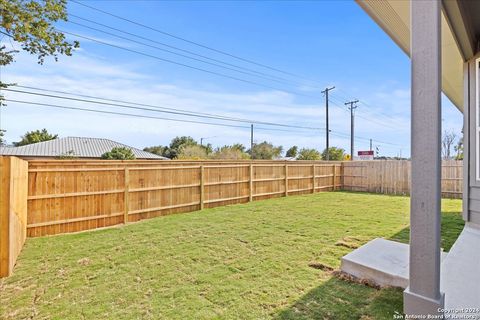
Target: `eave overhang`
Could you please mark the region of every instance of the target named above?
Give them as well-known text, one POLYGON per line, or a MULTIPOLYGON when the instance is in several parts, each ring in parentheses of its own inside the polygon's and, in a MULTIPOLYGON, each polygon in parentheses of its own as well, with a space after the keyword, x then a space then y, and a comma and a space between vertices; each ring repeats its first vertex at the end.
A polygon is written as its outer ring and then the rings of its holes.
MULTIPOLYGON (((445 94, 460 111, 463 111, 463 63, 474 55, 476 51, 476 32, 469 16, 469 4, 462 1, 449 0, 444 2, 442 13, 441 33, 442 65, 442 89, 445 94)), ((410 53, 410 0, 355 0, 360 6, 392 39, 408 56, 410 53)))

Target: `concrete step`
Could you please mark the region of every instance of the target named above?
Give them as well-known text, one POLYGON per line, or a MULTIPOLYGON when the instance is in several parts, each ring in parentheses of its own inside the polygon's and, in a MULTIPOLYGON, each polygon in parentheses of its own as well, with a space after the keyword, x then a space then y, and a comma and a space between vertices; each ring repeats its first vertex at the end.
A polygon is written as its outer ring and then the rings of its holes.
MULTIPOLYGON (((445 293, 445 308, 451 310, 459 310, 467 308, 480 308, 480 226, 476 226, 472 224, 467 224, 457 240, 451 249, 447 257, 443 262, 441 268, 441 291, 445 293)), ((480 317, 480 312, 474 310, 474 312, 463 312, 462 315, 471 314, 480 317)))
MULTIPOLYGON (((448 314, 452 312, 458 315, 465 316, 480 316, 480 225, 467 224, 448 254, 442 252, 441 279, 441 291, 445 293, 445 308, 448 314)), ((342 271, 361 279, 367 279, 381 286, 391 286, 407 288, 409 280, 409 245, 383 239, 377 238, 348 254, 342 258, 341 267, 342 271)))
MULTIPOLYGON (((409 282, 409 245, 381 238, 376 238, 366 244, 343 257, 341 263, 341 270, 360 279, 370 280, 380 286, 390 286, 406 288, 409 282)), ((448 254, 442 252, 442 262, 448 254)))
POLYGON ((392 286, 406 288, 408 285, 408 270, 409 246, 401 243, 380 238, 376 238, 366 244, 343 257, 341 263, 341 270, 346 273, 361 279, 366 279, 372 281, 380 286, 392 286))

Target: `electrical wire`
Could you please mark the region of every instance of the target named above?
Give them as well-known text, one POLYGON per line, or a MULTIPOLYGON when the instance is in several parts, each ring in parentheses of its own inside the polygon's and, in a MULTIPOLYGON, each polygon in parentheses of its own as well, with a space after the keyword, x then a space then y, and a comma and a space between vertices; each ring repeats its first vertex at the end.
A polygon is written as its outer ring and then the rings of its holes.
MULTIPOLYGON (((175 39, 180 40, 193 45, 227 56, 255 65, 281 73, 300 78, 306 79, 304 77, 291 72, 285 71, 271 66, 238 56, 218 49, 193 41, 187 39, 161 30, 133 20, 129 19, 95 7, 86 4, 76 0, 70 0, 72 2, 90 9, 126 22, 148 29, 175 39)), ((306 80, 313 81, 308 79, 306 80)))
MULTIPOLYGON (((188 50, 187 50, 149 38, 114 27, 101 23, 70 13, 69 16, 78 19, 116 31, 125 34, 136 37, 140 39, 146 40, 150 42, 158 44, 162 46, 192 55, 205 59, 230 66, 241 70, 245 70, 249 72, 259 74, 257 75, 267 76, 264 78, 274 81, 274 80, 269 78, 275 78, 277 81, 280 80, 285 83, 296 83, 285 78, 263 72, 234 64, 210 57, 188 50)), ((69 23, 77 24, 77 25, 111 35, 118 36, 99 29, 88 26, 69 20, 69 23)), ((175 54, 182 56, 186 56, 167 50, 161 49, 157 47, 159 50, 163 50, 170 53, 175 54)))
MULTIPOLYGON (((245 126, 228 124, 207 122, 198 121, 172 118, 159 117, 143 115, 111 111, 92 109, 73 107, 66 106, 53 104, 42 103, 30 101, 20 100, 7 98, 5 101, 46 107, 65 109, 97 113, 117 115, 134 117, 141 118, 154 119, 179 122, 186 123, 193 123, 197 124, 217 126, 248 129, 252 128, 249 126, 245 126)), ((280 131, 285 132, 298 133, 298 131, 271 128, 255 127, 255 130, 272 131, 280 131)))
POLYGON ((283 92, 289 93, 294 95, 307 97, 317 99, 319 99, 319 97, 314 96, 296 92, 293 91, 275 87, 257 82, 245 79, 206 69, 190 65, 169 59, 164 58, 133 49, 127 48, 114 44, 103 41, 89 37, 70 32, 56 28, 57 31, 90 41, 119 49, 133 53, 148 57, 162 61, 199 71, 234 80, 278 91, 283 92))
MULTIPOLYGON (((115 103, 111 103, 98 101, 75 98, 61 96, 48 94, 38 93, 20 90, 10 89, 5 89, 5 91, 40 96, 61 99, 82 102, 97 104, 115 107, 134 109, 138 110, 158 112, 165 113, 188 116, 221 120, 239 122, 250 123, 274 126, 278 126, 292 128, 312 130, 323 130, 323 128, 300 126, 284 124, 269 122, 265 122, 253 120, 245 119, 238 119, 220 116, 210 116, 184 112, 172 111, 161 110, 157 108, 151 108, 137 107, 115 103)), ((92 97, 95 99, 99 99, 108 101, 108 99, 101 98, 97 97, 92 97)), ((128 103, 130 102, 121 101, 121 103, 128 103)), ((50 90, 42 90, 45 91, 52 91, 50 90)), ((141 104, 134 103, 138 105, 143 105, 141 104)))

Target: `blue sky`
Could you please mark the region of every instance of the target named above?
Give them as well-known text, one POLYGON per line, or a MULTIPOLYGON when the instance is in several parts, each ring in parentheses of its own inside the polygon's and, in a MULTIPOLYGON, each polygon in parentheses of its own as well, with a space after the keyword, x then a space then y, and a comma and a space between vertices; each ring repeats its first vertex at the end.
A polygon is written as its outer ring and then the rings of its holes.
MULTIPOLYGON (((58 24, 60 29, 133 50, 265 85, 260 86, 233 80, 81 39, 81 48, 71 57, 61 57, 58 63, 50 59, 42 66, 37 65, 34 58, 23 54, 19 55, 16 63, 2 70, 2 81, 109 98, 257 120, 323 128, 325 124, 325 107, 321 89, 334 84, 330 113, 331 144, 349 150, 350 115, 343 104, 347 99, 360 99, 356 113, 356 150, 367 150, 370 137, 383 155, 409 155, 410 123, 410 60, 371 19, 352 1, 240 2, 200 1, 89 1, 86 4, 231 54, 301 76, 296 77, 258 66, 110 17, 73 3, 68 8, 70 13, 173 46, 288 80, 288 84, 271 81, 194 61, 68 23, 58 24)), ((198 140, 202 137, 214 137, 207 140, 215 146, 239 142, 249 145, 249 129, 211 126, 44 108, 11 102, 2 113, 2 128, 7 129, 6 140, 15 142, 25 131, 44 127, 62 136, 85 136, 110 138, 136 147, 165 144, 178 135, 191 135, 198 140)), ((323 149, 325 145, 325 131, 299 130, 293 128, 290 132, 262 130, 255 130, 255 141, 267 140, 287 148, 293 145, 323 149)), ((7 92, 6 98, 87 108, 152 115, 151 112, 124 110, 7 92)), ((462 116, 447 99, 443 99, 443 128, 461 134, 462 116)), ((71 21, 99 27, 71 16, 71 21)), ((20 46, 3 39, 6 45, 20 46)), ((153 116, 167 116, 155 112, 153 116)))

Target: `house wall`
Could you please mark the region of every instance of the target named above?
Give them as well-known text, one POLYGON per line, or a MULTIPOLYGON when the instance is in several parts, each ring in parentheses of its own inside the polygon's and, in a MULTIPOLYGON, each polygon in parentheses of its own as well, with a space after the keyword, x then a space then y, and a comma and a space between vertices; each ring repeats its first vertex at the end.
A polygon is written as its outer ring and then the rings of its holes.
POLYGON ((464 194, 464 217, 465 221, 480 224, 480 174, 479 170, 480 156, 480 129, 480 116, 478 108, 480 108, 479 104, 480 68, 480 52, 472 59, 465 63, 465 83, 464 142, 465 149, 464 156, 469 161, 465 161, 465 179, 464 183, 466 192, 464 194))

